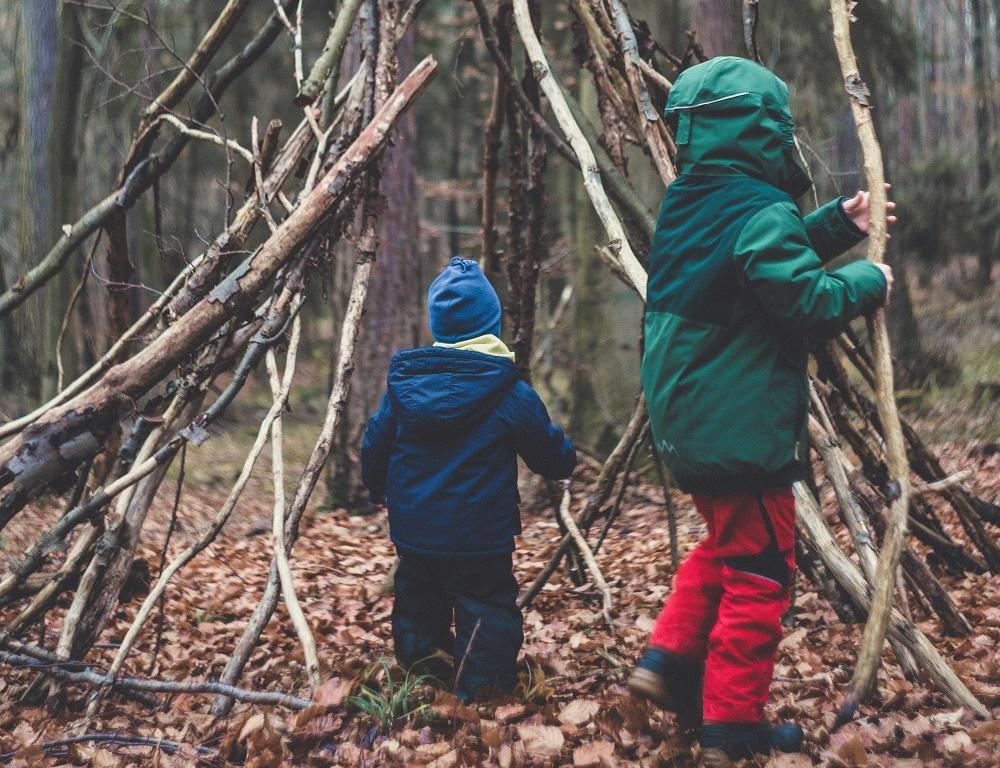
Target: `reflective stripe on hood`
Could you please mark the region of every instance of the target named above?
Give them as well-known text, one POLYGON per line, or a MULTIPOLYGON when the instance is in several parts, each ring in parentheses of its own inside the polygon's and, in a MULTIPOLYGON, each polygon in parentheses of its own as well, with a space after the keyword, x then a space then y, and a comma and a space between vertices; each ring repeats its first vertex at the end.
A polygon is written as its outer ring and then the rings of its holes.
POLYGON ((712 176, 742 174, 761 179, 797 198, 812 185, 808 175, 798 164, 794 136, 794 125, 789 109, 787 85, 767 69, 749 60, 736 57, 717 57, 684 71, 677 79, 668 97, 665 114, 675 132, 678 147, 677 164, 681 174, 712 176))

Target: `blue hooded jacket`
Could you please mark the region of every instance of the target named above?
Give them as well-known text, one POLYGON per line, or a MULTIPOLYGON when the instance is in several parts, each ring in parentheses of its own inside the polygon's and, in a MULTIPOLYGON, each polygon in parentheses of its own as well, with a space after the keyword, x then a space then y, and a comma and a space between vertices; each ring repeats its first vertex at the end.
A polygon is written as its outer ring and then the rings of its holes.
POLYGON ((427 347, 396 353, 390 365, 386 393, 377 412, 371 417, 364 435, 361 460, 362 479, 374 502, 387 502, 391 537, 400 552, 436 556, 478 556, 507 553, 514 549, 513 537, 520 533, 516 459, 519 454, 531 470, 550 478, 567 478, 575 468, 576 454, 572 444, 552 421, 538 395, 519 375, 514 363, 505 358, 469 350, 427 347))

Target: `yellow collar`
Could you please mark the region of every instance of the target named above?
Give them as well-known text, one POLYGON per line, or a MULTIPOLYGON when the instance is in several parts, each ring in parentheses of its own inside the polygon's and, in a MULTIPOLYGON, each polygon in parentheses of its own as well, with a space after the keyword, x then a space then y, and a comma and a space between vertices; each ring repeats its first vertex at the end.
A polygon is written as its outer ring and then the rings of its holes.
POLYGON ((491 334, 486 334, 473 338, 464 340, 454 343, 435 342, 433 346, 442 348, 453 349, 470 350, 484 354, 506 358, 513 362, 516 357, 499 337, 491 334))

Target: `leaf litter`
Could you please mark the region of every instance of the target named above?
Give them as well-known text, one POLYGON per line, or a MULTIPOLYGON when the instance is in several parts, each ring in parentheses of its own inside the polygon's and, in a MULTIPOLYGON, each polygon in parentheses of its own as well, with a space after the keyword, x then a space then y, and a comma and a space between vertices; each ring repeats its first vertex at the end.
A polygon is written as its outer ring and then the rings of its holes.
MULTIPOLYGON (((589 583, 578 589, 558 573, 526 613, 521 685, 514 694, 469 707, 442 685, 417 678, 409 712, 374 717, 354 703, 371 667, 391 658, 391 595, 386 588, 394 557, 384 517, 311 510, 292 558, 300 600, 316 637, 326 682, 313 696, 314 706, 299 712, 237 704, 226 719, 210 715, 211 697, 185 694, 166 699, 158 711, 113 694, 90 731, 168 740, 215 749, 215 757, 200 761, 192 748, 175 752, 150 746, 79 743, 47 756, 39 745, 80 732, 89 690, 68 684, 66 708, 57 715, 19 701, 32 675, 4 667, 0 682, 0 750, 10 766, 134 766, 245 765, 250 767, 423 765, 428 766, 695 766, 698 753, 691 734, 679 733, 671 716, 630 698, 624 681, 642 649, 672 579, 662 490, 643 483, 634 486, 598 557, 614 597, 615 626, 609 630, 600 617, 600 593, 589 583)), ((941 768, 1000 766, 1000 584, 988 575, 936 573, 976 630, 969 638, 944 637, 935 619, 914 618, 997 718, 986 723, 953 706, 925 682, 907 682, 888 650, 873 699, 855 721, 831 736, 829 729, 850 674, 862 627, 842 624, 830 606, 801 577, 797 583, 794 611, 779 650, 769 717, 797 720, 808 733, 805 755, 775 755, 765 764, 779 768, 887 766, 941 768)), ((216 680, 263 591, 272 547, 258 522, 269 515, 270 495, 266 480, 254 479, 229 530, 174 580, 167 593, 159 652, 153 656, 157 633, 151 621, 125 667, 126 674, 176 680, 216 680)), ((239 685, 309 697, 301 649, 281 603, 239 685)), ((525 479, 524 532, 514 559, 519 582, 525 586, 543 569, 560 531, 539 485, 525 479)), ((952 443, 940 451, 950 469, 973 468, 977 495, 994 500, 1000 491, 1000 455, 975 443, 952 443)), ((186 545, 214 514, 223 493, 188 486, 185 490, 170 554, 186 545)), ((118 609, 91 660, 106 666, 141 600, 141 589, 118 609)), ((165 499, 159 499, 139 554, 155 570, 169 511, 165 499)), ((687 498, 675 494, 681 552, 690 551, 705 529, 687 498)), ((951 534, 962 541, 959 524, 936 498, 933 502, 951 534)), ((48 644, 59 635, 58 620, 44 627, 48 644)), ((33 510, 50 520, 50 510, 33 510)))

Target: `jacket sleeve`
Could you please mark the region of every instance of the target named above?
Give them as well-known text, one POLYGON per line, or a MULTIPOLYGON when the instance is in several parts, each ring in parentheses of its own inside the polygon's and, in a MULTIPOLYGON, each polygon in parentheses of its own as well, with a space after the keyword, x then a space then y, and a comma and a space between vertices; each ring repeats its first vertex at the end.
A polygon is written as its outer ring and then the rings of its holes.
POLYGON ((514 448, 532 471, 550 479, 565 479, 572 474, 577 460, 575 448, 559 427, 553 424, 543 403, 535 391, 524 382, 518 382, 505 402, 500 415, 510 431, 514 448))
POLYGON ((734 253, 737 268, 742 272, 746 284, 766 311, 784 325, 812 336, 831 337, 840 332, 849 321, 876 308, 885 296, 886 282, 882 272, 876 265, 865 260, 853 262, 836 271, 828 272, 823 269, 820 257, 811 246, 804 224, 794 204, 782 202, 768 207, 752 217, 738 237, 734 253))
POLYGON ((396 418, 392 410, 388 394, 384 394, 378 409, 369 420, 363 436, 361 455, 361 470, 362 482, 369 492, 371 501, 377 504, 384 503, 389 460, 396 431, 396 418))
POLYGON ((818 208, 805 216, 803 220, 808 238, 813 248, 823 263, 830 261, 864 240, 867 236, 850 219, 844 211, 843 204, 848 198, 841 196, 818 208))

